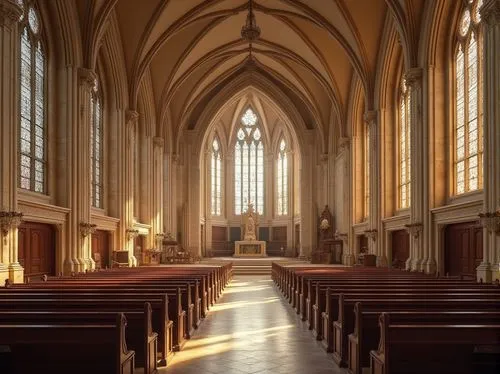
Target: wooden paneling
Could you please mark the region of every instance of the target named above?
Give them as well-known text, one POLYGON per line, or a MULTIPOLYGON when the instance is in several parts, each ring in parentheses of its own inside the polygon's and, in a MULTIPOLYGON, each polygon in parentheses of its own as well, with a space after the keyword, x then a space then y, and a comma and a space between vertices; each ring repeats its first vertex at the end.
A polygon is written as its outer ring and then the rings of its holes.
POLYGON ((234 253, 231 248, 230 243, 227 239, 227 226, 212 226, 212 255, 217 256, 230 256, 234 253))
POLYGON ((397 230, 392 233, 392 257, 391 255, 392 262, 392 266, 396 268, 404 268, 407 260, 409 256, 409 233, 405 230, 397 230))
POLYGON ((300 252, 300 224, 296 224, 295 227, 295 245, 294 243, 295 250, 295 254, 293 255, 298 255, 300 252))
POLYGON ((445 232, 445 256, 444 260, 445 266, 445 273, 452 275, 457 275, 464 274, 475 275, 477 266, 482 262, 483 254, 482 228, 477 226, 474 221, 469 223, 465 223, 450 225, 447 226, 445 232))
POLYGON ((28 222, 23 222, 19 228, 18 238, 18 258, 21 265, 23 266, 25 275, 29 276, 45 274, 51 275, 55 275, 55 234, 52 225, 28 222))
POLYGON ((92 257, 96 263, 96 268, 103 268, 110 267, 110 247, 109 232, 101 230, 97 230, 92 236, 92 240, 91 245, 92 249, 92 257))
POLYGON ((258 233, 259 232, 258 240, 263 241, 269 241, 269 227, 259 227, 258 233))
POLYGON ((272 228, 272 240, 267 243, 267 253, 271 256, 283 256, 287 248, 287 226, 277 226, 272 228), (283 251, 280 249, 283 248, 283 251))

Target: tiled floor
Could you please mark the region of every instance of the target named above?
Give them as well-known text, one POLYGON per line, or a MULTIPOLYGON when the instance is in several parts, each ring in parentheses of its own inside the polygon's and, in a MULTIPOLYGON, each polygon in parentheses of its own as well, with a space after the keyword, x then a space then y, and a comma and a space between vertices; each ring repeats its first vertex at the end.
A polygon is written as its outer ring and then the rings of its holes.
POLYGON ((167 368, 159 371, 163 373, 178 374, 222 373, 286 373, 295 374, 308 373, 329 374, 346 373, 347 371, 336 366, 332 359, 313 338, 310 331, 302 323, 275 287, 273 282, 265 276, 237 276, 232 282, 191 339, 187 343, 182 351, 177 353, 167 368))

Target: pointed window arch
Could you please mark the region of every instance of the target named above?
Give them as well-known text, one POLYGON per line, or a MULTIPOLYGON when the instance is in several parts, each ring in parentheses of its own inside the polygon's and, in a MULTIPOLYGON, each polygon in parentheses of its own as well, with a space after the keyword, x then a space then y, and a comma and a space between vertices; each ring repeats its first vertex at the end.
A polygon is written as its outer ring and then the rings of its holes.
POLYGON ((462 194, 482 188, 483 126, 482 103, 482 68, 481 64, 482 46, 481 18, 478 10, 482 6, 483 0, 470 0, 463 11, 460 19, 454 59, 454 96, 455 100, 454 105, 455 116, 454 133, 454 152, 455 194, 462 194))
POLYGON ((263 214, 264 210, 264 145, 262 137, 262 131, 259 125, 258 117, 252 109, 248 108, 241 117, 239 126, 236 127, 236 139, 234 151, 235 173, 235 215, 241 214, 249 203, 252 203, 259 214, 263 214))
POLYGON ((102 108, 103 110, 101 95, 98 84, 98 82, 95 82, 94 88, 91 93, 90 114, 91 160, 91 202, 93 207, 99 208, 103 208, 103 117, 102 108))
POLYGON ((411 199, 410 197, 411 181, 411 151, 410 147, 411 141, 410 125, 411 119, 410 107, 411 103, 411 90, 407 88, 406 81, 402 80, 399 103, 398 139, 399 137, 398 160, 399 179, 398 188, 398 205, 400 209, 404 209, 409 208, 411 199))
POLYGON ((23 10, 20 26, 20 98, 19 177, 19 188, 40 193, 46 193, 47 164, 46 159, 46 135, 47 131, 46 118, 46 56, 42 41, 42 27, 39 15, 31 1, 18 2, 23 10))
POLYGON ((366 125, 364 129, 364 137, 363 141, 364 145, 364 168, 363 166, 364 172, 364 217, 368 218, 369 214, 370 196, 370 126, 366 125))
POLYGON ((211 214, 219 216, 222 210, 221 206, 222 202, 222 160, 221 147, 220 142, 217 136, 215 136, 212 143, 211 154, 211 214))
POLYGON ((277 215, 288 215, 288 164, 287 147, 285 139, 282 137, 279 143, 277 163, 277 179, 276 183, 277 189, 277 215))

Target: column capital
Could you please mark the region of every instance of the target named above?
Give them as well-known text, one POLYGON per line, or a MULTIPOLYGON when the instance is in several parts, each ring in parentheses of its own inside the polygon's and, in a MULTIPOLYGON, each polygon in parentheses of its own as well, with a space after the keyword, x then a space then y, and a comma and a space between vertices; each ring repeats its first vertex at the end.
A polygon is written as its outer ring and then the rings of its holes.
POLYGON ((159 147, 163 147, 164 145, 164 139, 161 137, 153 137, 153 142, 154 146, 159 147))
POLYGON ((338 140, 338 147, 340 152, 348 150, 350 146, 350 139, 347 137, 340 137, 338 140))
POLYGON ((18 22, 20 19, 23 11, 19 4, 12 0, 0 0, 0 26, 9 26, 16 22, 18 22))
POLYGON ((375 110, 369 110, 364 113, 363 118, 364 122, 369 126, 376 125, 377 119, 377 111, 375 110))
POLYGON ((406 82, 407 86, 412 87, 416 84, 420 83, 423 75, 423 69, 419 67, 415 67, 407 70, 404 74, 404 78, 406 82))
POLYGON ((85 86, 89 91, 95 88, 96 86, 97 79, 97 75, 93 70, 79 67, 77 71, 78 73, 78 77, 81 84, 85 86))
POLYGON ((491 25, 500 24, 500 0, 485 0, 483 5, 480 9, 480 14, 482 18, 486 24, 491 25))
POLYGON ((130 124, 135 125, 137 122, 139 117, 139 113, 138 112, 134 110, 129 109, 125 111, 125 119, 127 124, 130 124))

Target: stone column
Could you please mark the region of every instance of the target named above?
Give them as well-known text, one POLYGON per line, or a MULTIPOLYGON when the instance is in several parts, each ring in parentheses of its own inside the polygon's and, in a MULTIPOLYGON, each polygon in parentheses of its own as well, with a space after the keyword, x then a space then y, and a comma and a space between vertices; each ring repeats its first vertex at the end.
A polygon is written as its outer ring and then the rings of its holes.
POLYGON ((163 217, 164 213, 163 194, 164 186, 163 188, 164 174, 163 176, 164 168, 164 139, 160 137, 153 137, 153 172, 152 185, 153 201, 152 205, 151 234, 155 248, 157 245, 156 235, 163 233, 163 217))
MULTIPOLYGON (((199 160, 200 155, 195 151, 192 143, 186 144, 187 157, 186 169, 187 175, 187 185, 183 187, 187 189, 184 201, 187 202, 187 206, 186 213, 183 217, 186 223, 185 237, 187 245, 187 248, 192 255, 201 257, 201 245, 200 222, 200 192, 202 187, 200 185, 201 178, 199 160)), ((189 135, 190 143, 195 137, 194 133, 189 135)))
POLYGON ((314 162, 313 158, 314 150, 312 138, 312 134, 308 133, 303 143, 305 148, 301 158, 300 173, 300 203, 301 207, 300 211, 301 215, 300 234, 300 247, 299 258, 303 259, 310 257, 313 249, 317 245, 316 240, 317 227, 316 229, 317 213, 315 205, 314 192, 313 184, 314 186, 314 175, 313 168, 314 162))
POLYGON ((128 250, 129 254, 129 266, 137 266, 137 261, 134 255, 134 236, 131 232, 134 228, 134 180, 135 176, 134 171, 135 143, 137 140, 137 130, 139 114, 133 110, 127 110, 125 114, 125 132, 123 142, 122 154, 125 160, 123 167, 123 176, 122 180, 123 186, 123 193, 122 200, 123 208, 121 211, 122 215, 120 218, 120 235, 122 236, 123 250, 128 250))
POLYGON ((77 249, 77 259, 79 271, 83 271, 95 268, 95 263, 91 257, 91 235, 87 234, 81 234, 81 229, 83 224, 90 224, 91 196, 90 172, 91 174, 90 156, 91 138, 90 140, 92 110, 91 105, 91 94, 95 87, 97 76, 91 69, 78 68, 78 75, 79 80, 78 89, 78 123, 71 141, 74 157, 72 180, 73 184, 74 202, 70 215, 73 219, 71 221, 70 231, 77 233, 74 237, 74 243, 77 249))
MULTIPOLYGON (((23 11, 14 1, 0 0, 0 146, 0 212, 17 212, 18 149, 19 103, 19 90, 18 86, 19 64, 19 29, 18 22, 23 11)), ((0 280, 2 284, 7 278, 14 282, 19 283, 23 282, 24 270, 18 262, 18 246, 17 242, 18 234, 17 225, 10 224, 3 227, 0 231, 1 244, 0 249, 0 280)))
POLYGON ((380 198, 380 178, 376 177, 380 174, 379 147, 379 137, 378 116, 377 110, 367 111, 364 115, 364 120, 369 132, 369 150, 370 154, 369 175, 370 175, 369 182, 370 198, 368 224, 369 229, 366 234, 368 238, 368 245, 369 253, 373 254, 377 256, 377 266, 387 266, 387 259, 382 251, 379 238, 381 231, 381 224, 379 204, 380 198))
POLYGON ((410 96, 410 150, 411 156, 410 169, 411 173, 410 190, 410 223, 407 227, 410 234, 410 255, 406 263, 406 270, 419 271, 424 270, 424 266, 427 259, 424 259, 424 243, 422 230, 425 211, 424 202, 424 196, 427 184, 427 178, 424 172, 424 165, 426 164, 427 146, 428 142, 427 127, 423 122, 422 109, 423 98, 422 79, 422 68, 411 68, 404 75, 410 96))
POLYGON ((343 216, 341 222, 337 221, 338 232, 337 239, 341 239, 343 242, 343 264, 350 266, 354 265, 355 258, 353 248, 354 238, 352 234, 352 230, 350 228, 352 220, 351 198, 352 192, 350 180, 351 180, 351 143, 348 137, 343 137, 338 140, 339 153, 344 153, 344 165, 342 173, 342 178, 345 184, 343 191, 343 216))
POLYGON ((484 55, 483 78, 483 84, 484 152, 483 156, 484 164, 484 174, 483 178, 484 198, 483 213, 488 216, 482 219, 485 228, 483 235, 483 261, 477 269, 477 278, 489 283, 496 279, 500 279, 499 269, 500 255, 500 234, 494 231, 499 230, 500 209, 500 84, 500 0, 485 0, 480 12, 483 21, 484 43, 483 51, 484 55))

